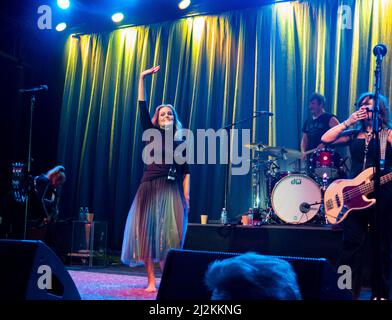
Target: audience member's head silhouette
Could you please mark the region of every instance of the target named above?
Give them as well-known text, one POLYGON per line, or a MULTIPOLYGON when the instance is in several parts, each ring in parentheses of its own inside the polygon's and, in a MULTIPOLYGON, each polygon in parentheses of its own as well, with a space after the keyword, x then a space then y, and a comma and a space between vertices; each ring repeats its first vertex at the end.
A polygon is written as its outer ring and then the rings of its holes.
POLYGON ((286 261, 276 257, 262 255, 254 253, 247 253, 235 257, 211 263, 206 273, 205 278, 207 286, 212 292, 211 300, 300 300, 301 296, 296 278, 296 274, 291 265, 286 261))

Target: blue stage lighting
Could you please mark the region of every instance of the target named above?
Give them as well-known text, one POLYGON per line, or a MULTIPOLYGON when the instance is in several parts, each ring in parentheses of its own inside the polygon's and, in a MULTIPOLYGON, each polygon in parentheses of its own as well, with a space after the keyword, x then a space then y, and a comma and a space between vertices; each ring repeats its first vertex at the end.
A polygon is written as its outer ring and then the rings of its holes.
POLYGON ((178 7, 183 10, 187 8, 188 8, 191 3, 191 1, 189 0, 183 0, 179 2, 178 7))
POLYGON ((65 22, 61 22, 63 23, 59 23, 56 27, 56 29, 59 33, 60 32, 66 29, 67 26, 65 22))
POLYGON ((70 5, 70 1, 68 0, 57 0, 57 3, 58 7, 64 10, 68 9, 70 5))
POLYGON ((116 23, 117 23, 121 22, 124 18, 124 14, 120 12, 113 14, 112 17, 112 21, 116 23))

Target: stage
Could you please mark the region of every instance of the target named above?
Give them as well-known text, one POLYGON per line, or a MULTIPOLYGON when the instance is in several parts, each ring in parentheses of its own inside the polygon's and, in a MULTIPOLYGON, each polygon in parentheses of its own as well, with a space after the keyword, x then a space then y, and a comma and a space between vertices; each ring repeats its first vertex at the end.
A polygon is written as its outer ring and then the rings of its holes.
POLYGON ((290 225, 286 224, 255 226, 227 225, 208 224, 204 225, 191 222, 188 226, 184 249, 197 250, 227 252, 245 252, 252 251, 269 255, 291 256, 321 258, 326 258, 334 265, 338 256, 342 238, 342 231, 339 227, 328 225, 306 224, 308 225, 290 225))

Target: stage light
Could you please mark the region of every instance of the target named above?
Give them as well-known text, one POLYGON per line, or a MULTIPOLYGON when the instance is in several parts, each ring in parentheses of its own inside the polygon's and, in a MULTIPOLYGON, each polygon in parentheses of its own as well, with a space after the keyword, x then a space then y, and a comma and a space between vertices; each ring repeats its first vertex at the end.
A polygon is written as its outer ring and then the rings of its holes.
POLYGON ((200 42, 202 38, 204 30, 205 22, 205 17, 201 16, 194 18, 193 23, 193 35, 194 39, 196 42, 200 42))
POLYGON ((187 8, 188 8, 191 3, 191 1, 189 0, 183 0, 179 2, 178 7, 182 10, 183 10, 187 8))
POLYGON ((113 22, 117 23, 121 22, 124 18, 124 17, 123 13, 119 12, 120 13, 116 13, 112 15, 112 18, 113 22))
POLYGON ((58 7, 64 10, 68 9, 70 5, 70 1, 68 0, 57 0, 57 3, 58 7))
POLYGON ((56 29, 59 33, 60 32, 66 29, 67 26, 65 22, 61 22, 63 23, 59 23, 56 27, 56 29))
POLYGON ((294 5, 292 1, 291 2, 287 2, 277 3, 275 6, 278 12, 278 15, 282 18, 286 18, 292 15, 293 15, 294 5))

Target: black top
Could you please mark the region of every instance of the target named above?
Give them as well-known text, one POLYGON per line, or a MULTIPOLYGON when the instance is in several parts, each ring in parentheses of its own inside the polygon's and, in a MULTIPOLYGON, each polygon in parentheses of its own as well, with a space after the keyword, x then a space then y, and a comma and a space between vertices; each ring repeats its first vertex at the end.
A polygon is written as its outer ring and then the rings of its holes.
MULTIPOLYGON (((365 138, 358 138, 357 134, 353 136, 349 146, 350 147, 351 161, 352 161, 351 166, 351 170, 350 174, 351 178, 356 177, 363 169, 364 158, 365 152, 365 138)), ((374 166, 375 145, 375 141, 373 138, 368 145, 368 150, 366 160, 366 168, 374 166)), ((392 164, 392 149, 389 143, 387 141, 387 147, 385 155, 385 170, 390 171, 392 164)))
POLYGON ((330 129, 329 124, 331 119, 335 115, 328 113, 324 113, 315 119, 311 118, 306 120, 302 128, 302 132, 307 134, 308 138, 308 142, 307 151, 315 148, 321 143, 321 139, 322 135, 330 129))
MULTIPOLYGON (((152 122, 148 111, 146 101, 139 101, 138 104, 139 105, 140 119, 143 131, 154 128, 158 130, 161 134, 162 140, 162 145, 156 147, 157 151, 161 152, 162 156, 162 164, 158 164, 154 163, 146 165, 146 168, 143 175, 141 182, 150 181, 162 177, 168 176, 170 171, 174 168, 176 169, 176 176, 182 181, 184 175, 189 173, 189 168, 187 163, 183 164, 165 164, 165 154, 168 150, 165 150, 165 130, 155 127, 152 122)), ((173 145, 174 150, 181 142, 174 142, 173 145)), ((153 141, 145 143, 147 144, 153 141)), ((173 159, 175 163, 175 159, 173 158, 173 159)))

